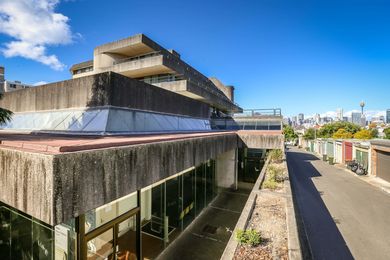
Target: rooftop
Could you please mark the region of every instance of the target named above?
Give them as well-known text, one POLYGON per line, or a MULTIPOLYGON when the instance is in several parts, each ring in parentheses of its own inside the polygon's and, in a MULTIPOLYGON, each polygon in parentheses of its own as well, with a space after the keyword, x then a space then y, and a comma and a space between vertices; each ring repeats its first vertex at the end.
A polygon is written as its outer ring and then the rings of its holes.
MULTIPOLYGON (((247 131, 217 131, 213 132, 185 133, 156 134, 134 135, 112 136, 96 136, 74 135, 62 135, 39 133, 41 134, 24 134, 8 132, 4 132, 0 133, 0 148, 4 148, 16 150, 46 154, 57 154, 90 150, 117 147, 135 145, 182 140, 192 138, 197 138, 224 135, 231 135, 240 132, 246 133, 247 131)), ((282 131, 258 131, 250 133, 257 135, 280 135, 282 131)))

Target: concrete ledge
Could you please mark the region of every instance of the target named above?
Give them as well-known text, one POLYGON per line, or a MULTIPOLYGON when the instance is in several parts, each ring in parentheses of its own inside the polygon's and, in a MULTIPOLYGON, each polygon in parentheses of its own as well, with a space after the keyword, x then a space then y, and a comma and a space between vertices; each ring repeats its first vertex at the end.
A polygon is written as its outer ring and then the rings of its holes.
MULTIPOLYGON (((295 211, 292 195, 291 184, 289 180, 287 180, 283 183, 285 184, 286 200, 286 220, 287 228, 288 250, 288 258, 291 260, 301 260, 302 258, 301 248, 300 244, 297 224, 296 220, 295 211)), ((286 161, 284 161, 284 165, 287 171, 288 176, 290 176, 289 173, 286 161)))
POLYGON ((246 229, 247 226, 253 211, 260 187, 264 179, 266 170, 268 166, 270 159, 268 158, 265 163, 261 172, 254 186, 253 187, 251 192, 240 217, 233 231, 228 243, 225 248, 223 254, 220 259, 225 260, 229 260, 233 259, 236 250, 238 246, 238 242, 235 238, 236 231, 240 229, 242 230, 246 229))

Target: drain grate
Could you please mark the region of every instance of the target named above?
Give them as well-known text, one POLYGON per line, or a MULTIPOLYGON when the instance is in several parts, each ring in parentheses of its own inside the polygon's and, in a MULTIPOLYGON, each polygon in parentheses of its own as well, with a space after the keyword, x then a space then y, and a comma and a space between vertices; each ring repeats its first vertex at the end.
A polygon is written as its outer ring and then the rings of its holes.
POLYGON ((217 227, 213 226, 207 224, 207 225, 204 226, 202 230, 203 233, 214 234, 216 233, 217 229, 217 227))

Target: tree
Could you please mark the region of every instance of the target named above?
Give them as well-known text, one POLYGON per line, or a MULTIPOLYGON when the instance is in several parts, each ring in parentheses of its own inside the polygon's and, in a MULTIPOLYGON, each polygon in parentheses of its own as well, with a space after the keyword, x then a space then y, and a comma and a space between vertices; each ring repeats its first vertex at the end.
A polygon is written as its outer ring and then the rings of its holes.
POLYGON ((342 121, 344 122, 336 122, 327 124, 322 127, 317 133, 317 137, 324 138, 331 138, 339 129, 343 128, 347 132, 354 134, 360 130, 362 128, 361 127, 352 123, 342 121))
POLYGON ((359 131, 354 134, 354 138, 359 139, 372 139, 372 135, 371 131, 366 129, 363 129, 359 131))
POLYGON ((369 129, 373 129, 377 128, 377 124, 375 123, 370 123, 369 125, 369 129))
POLYGON ((379 133, 377 129, 375 128, 371 129, 370 130, 372 138, 377 138, 379 133))
POLYGON ((339 139, 349 139, 353 138, 353 134, 347 131, 343 128, 338 129, 333 135, 332 138, 339 139))
MULTIPOLYGON (((10 111, 6 109, 0 108, 0 124, 7 123, 5 122, 10 121, 13 113, 10 111)), ((0 99, 1 99, 3 95, 0 92, 0 99)))
POLYGON ((385 129, 383 130, 385 131, 383 131, 385 135, 385 139, 390 139, 390 127, 385 129))
POLYGON ((285 138, 286 141, 294 140, 294 139, 298 138, 298 135, 297 135, 292 127, 288 125, 283 125, 283 131, 285 138))
POLYGON ((307 140, 314 140, 316 137, 316 129, 312 128, 311 128, 307 129, 307 130, 303 136, 304 139, 307 140))

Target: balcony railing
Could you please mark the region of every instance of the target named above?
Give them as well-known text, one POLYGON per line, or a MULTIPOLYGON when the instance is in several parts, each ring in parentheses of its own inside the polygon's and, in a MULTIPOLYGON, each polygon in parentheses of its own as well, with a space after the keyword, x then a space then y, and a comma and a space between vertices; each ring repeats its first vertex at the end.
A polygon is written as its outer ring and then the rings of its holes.
POLYGON ((241 113, 236 113, 232 116, 236 118, 245 117, 245 118, 252 117, 254 118, 259 117, 280 117, 282 116, 280 108, 273 108, 271 109, 253 109, 243 110, 243 112, 241 113))
POLYGON ((119 64, 126 62, 134 61, 143 59, 147 58, 161 55, 161 51, 154 51, 156 52, 151 52, 149 53, 136 56, 125 58, 114 61, 114 65, 119 64))

